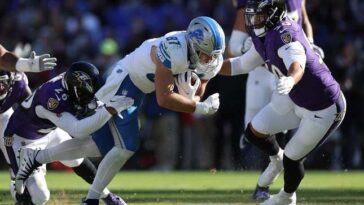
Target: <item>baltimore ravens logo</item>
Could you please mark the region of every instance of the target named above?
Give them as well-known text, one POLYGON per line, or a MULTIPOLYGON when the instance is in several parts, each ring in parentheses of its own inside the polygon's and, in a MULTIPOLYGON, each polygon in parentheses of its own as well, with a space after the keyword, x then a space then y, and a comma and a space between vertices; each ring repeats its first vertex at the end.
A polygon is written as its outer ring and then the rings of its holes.
POLYGON ((59 100, 58 102, 57 100, 53 98, 49 98, 47 104, 48 111, 49 110, 53 110, 57 108, 59 104, 59 100))
POLYGON ((201 29, 197 29, 189 33, 189 36, 192 38, 194 38, 199 42, 203 41, 204 39, 203 31, 201 29))
POLYGON ((288 32, 284 32, 286 33, 281 34, 281 37, 280 35, 282 42, 283 40, 283 43, 287 44, 291 42, 292 41, 292 37, 290 33, 288 32))

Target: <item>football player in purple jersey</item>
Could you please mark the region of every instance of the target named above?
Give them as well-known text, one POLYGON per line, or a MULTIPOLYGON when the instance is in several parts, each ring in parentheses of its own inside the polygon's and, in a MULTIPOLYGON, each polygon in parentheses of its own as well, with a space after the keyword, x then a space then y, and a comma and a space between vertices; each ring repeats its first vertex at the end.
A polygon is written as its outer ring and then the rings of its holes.
MULTIPOLYGON (((112 116, 109 113, 115 113, 114 107, 119 108, 123 104, 120 100, 114 98, 120 105, 112 103, 113 107, 100 108, 100 111, 96 111, 94 116, 86 117, 93 112, 88 106, 90 102, 94 100, 94 94, 100 85, 98 78, 98 69, 91 64, 84 62, 75 62, 67 72, 58 76, 39 87, 32 95, 28 86, 27 79, 24 73, 13 73, 1 71, 0 80, 0 102, 2 103, 0 107, 1 130, 1 139, 4 139, 1 147, 8 162, 11 166, 11 175, 14 177, 18 169, 17 156, 20 154, 16 151, 21 147, 44 148, 54 146, 66 140, 71 139, 71 135, 77 137, 77 129, 88 129, 95 124, 89 122, 96 118, 96 123, 100 123, 99 127, 102 126, 102 117, 106 120, 112 116), (14 112, 11 107, 17 103, 21 105, 14 112), (59 118, 59 121, 54 121, 52 115, 65 116, 59 118), (80 120, 74 117, 85 118, 80 120), (62 127, 65 131, 57 128, 62 127), (69 124, 65 126, 65 121, 69 124)), ((45 181, 45 166, 35 170, 25 183, 27 189, 20 193, 15 194, 14 180, 11 186, 11 193, 17 203, 30 204, 43 204, 47 202, 50 194, 45 181)), ((90 160, 81 158, 81 159, 62 161, 66 165, 72 167, 74 171, 86 181, 91 184, 96 174, 96 169, 90 160)), ((119 205, 123 203, 119 197, 105 189, 104 190, 102 196, 107 205, 119 205)), ((93 129, 97 129, 96 125, 93 129)))
POLYGON ((329 135, 333 133, 343 120, 346 110, 346 102, 339 85, 320 56, 314 51, 300 25, 287 17, 285 4, 284 0, 249 0, 246 5, 245 14, 246 25, 254 45, 242 56, 228 59, 224 61, 220 74, 227 75, 236 75, 248 73, 259 65, 265 63, 267 67, 277 78, 277 84, 270 103, 257 113, 247 127, 245 133, 245 139, 270 155, 270 163, 258 180, 258 186, 270 186, 284 169, 284 186, 278 194, 272 196, 261 204, 266 205, 296 205, 296 192, 304 175, 304 168, 303 161, 311 152, 325 141, 329 135), (294 134, 283 150, 278 145, 273 135, 282 131, 296 129, 294 134))
MULTIPOLYGON (((246 90, 245 117, 244 115, 245 123, 245 128, 259 110, 269 103, 273 94, 276 81, 275 77, 266 69, 265 65, 260 65, 250 73, 247 80, 246 90)), ((239 56, 246 52, 250 48, 252 43, 245 26, 245 7, 248 0, 237 0, 235 3, 237 10, 234 26, 229 43, 229 51, 234 56, 239 56)), ((300 25, 301 25, 313 49, 324 59, 324 53, 322 49, 313 43, 313 30, 306 11, 305 0, 285 0, 287 8, 287 15, 290 19, 295 21, 300 25)), ((252 196, 253 199, 261 201, 269 198, 269 186, 261 187, 258 184, 252 196)), ((277 133, 276 137, 279 141, 280 146, 283 146, 286 137, 284 133, 277 133)), ((241 149, 245 146, 244 141, 244 136, 242 136, 240 142, 241 149)))

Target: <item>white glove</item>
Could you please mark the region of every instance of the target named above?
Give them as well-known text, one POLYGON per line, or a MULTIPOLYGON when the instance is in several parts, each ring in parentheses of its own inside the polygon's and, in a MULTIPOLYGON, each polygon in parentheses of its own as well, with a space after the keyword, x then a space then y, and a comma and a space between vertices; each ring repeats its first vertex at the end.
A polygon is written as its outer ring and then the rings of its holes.
POLYGON ((193 100, 194 97, 198 89, 201 84, 201 82, 199 78, 195 72, 191 71, 187 71, 187 72, 179 74, 175 80, 175 83, 177 87, 179 94, 180 94, 188 98, 193 100))
POLYGON ((253 38, 249 37, 248 38, 247 37, 243 43, 242 52, 241 50, 242 54, 243 54, 247 52, 251 47, 253 44, 252 39, 253 38))
POLYGON ((210 95, 205 101, 201 102, 197 102, 196 105, 195 112, 193 113, 208 115, 214 114, 218 109, 220 104, 219 97, 219 93, 217 93, 210 95))
POLYGON ((322 59, 326 58, 325 57, 325 56, 324 52, 322 48, 318 46, 313 43, 311 43, 311 46, 315 53, 317 53, 321 58, 322 59))
POLYGON ((286 77, 287 76, 282 76, 279 80, 277 86, 277 90, 278 94, 282 95, 286 95, 290 92, 294 85, 294 78, 290 76, 286 77))
POLYGON ((111 107, 114 108, 117 112, 118 113, 119 113, 127 109, 134 104, 134 100, 132 98, 124 96, 116 95, 109 100, 109 102, 105 103, 106 108, 107 107, 111 107))
POLYGON ((50 54, 44 54, 39 56, 38 57, 34 51, 32 51, 29 58, 19 58, 16 64, 16 70, 22 72, 40 72, 48 70, 52 70, 57 64, 56 63, 57 59, 53 57, 51 59, 50 54))
POLYGON ((27 55, 28 57, 31 51, 31 45, 28 43, 27 43, 23 45, 23 44, 19 42, 20 43, 17 43, 13 51, 13 52, 17 57, 21 57, 25 58, 27 55))

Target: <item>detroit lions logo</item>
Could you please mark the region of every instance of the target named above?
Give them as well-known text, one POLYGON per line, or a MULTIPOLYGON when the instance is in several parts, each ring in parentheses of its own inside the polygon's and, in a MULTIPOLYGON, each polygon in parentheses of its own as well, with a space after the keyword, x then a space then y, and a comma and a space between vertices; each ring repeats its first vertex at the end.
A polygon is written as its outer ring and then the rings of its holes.
POLYGON ((202 30, 201 29, 197 29, 189 33, 189 35, 191 38, 195 38, 199 43, 204 40, 204 35, 202 30))

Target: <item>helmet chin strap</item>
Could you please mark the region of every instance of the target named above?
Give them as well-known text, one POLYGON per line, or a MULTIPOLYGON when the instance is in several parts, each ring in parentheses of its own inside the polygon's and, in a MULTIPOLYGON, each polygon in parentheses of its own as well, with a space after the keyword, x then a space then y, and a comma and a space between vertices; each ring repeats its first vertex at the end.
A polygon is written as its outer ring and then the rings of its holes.
POLYGON ((254 29, 254 32, 256 36, 260 37, 264 37, 266 34, 266 30, 264 25, 263 27, 258 29, 254 29))

